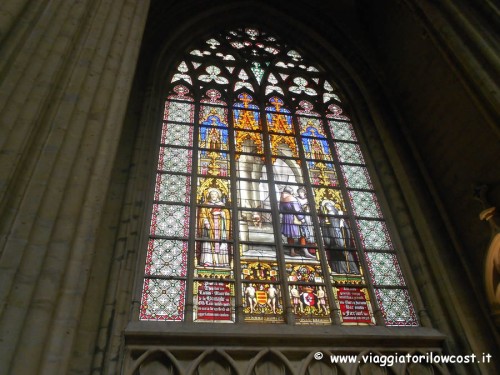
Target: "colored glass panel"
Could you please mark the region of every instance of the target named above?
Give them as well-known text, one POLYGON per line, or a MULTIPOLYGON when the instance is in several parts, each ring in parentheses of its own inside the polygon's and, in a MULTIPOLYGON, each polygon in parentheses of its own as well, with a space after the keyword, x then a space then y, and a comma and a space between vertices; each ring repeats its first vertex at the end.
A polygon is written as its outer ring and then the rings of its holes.
POLYGON ((296 324, 331 324, 330 311, 327 295, 324 286, 310 285, 296 285, 292 284, 289 288, 290 297, 296 324))
POLYGON ((216 66, 212 65, 209 65, 204 71, 208 74, 202 74, 198 76, 199 80, 207 83, 211 82, 215 82, 215 83, 224 85, 228 83, 228 79, 221 75, 221 69, 216 66))
POLYGON ((236 173, 238 178, 253 179, 260 180, 267 179, 265 164, 263 157, 257 157, 250 155, 244 155, 236 154, 236 173))
POLYGON ((294 85, 289 86, 289 91, 295 94, 299 94, 304 93, 308 95, 313 96, 317 95, 317 91, 311 88, 310 85, 307 80, 301 77, 297 77, 293 79, 293 81, 294 85))
POLYGON ((155 276, 186 276, 187 272, 187 257, 188 245, 187 241, 170 240, 160 239, 150 239, 148 246, 145 274, 150 276, 154 275, 155 276))
POLYGON ((140 313, 140 320, 147 320, 174 321, 184 321, 184 316, 186 282, 183 280, 172 280, 154 279, 146 278, 144 282, 140 313))
POLYGON ((164 201, 184 203, 189 203, 190 199, 190 192, 191 188, 190 181, 190 177, 183 175, 177 175, 157 174, 156 184, 155 189, 155 195, 154 199, 157 201, 164 201))
POLYGON ((232 245, 226 241, 232 239, 232 229, 231 212, 228 208, 229 198, 229 181, 221 179, 207 178, 200 181, 198 195, 198 201, 201 205, 197 210, 197 224, 196 237, 200 239, 197 243, 197 247, 198 264, 204 267, 229 267, 232 257, 232 245))
POLYGON ((213 150, 228 150, 228 132, 227 125, 223 123, 217 115, 210 115, 207 120, 203 122, 203 126, 200 126, 199 137, 199 145, 201 148, 205 148, 213 150))
POLYGON ((404 286, 405 284, 396 255, 391 253, 366 252, 366 258, 372 282, 376 285, 381 286, 404 286))
POLYGON ((346 211, 345 204, 343 199, 341 189, 325 188, 321 187, 317 188, 313 188, 315 206, 320 216, 330 215, 331 216, 344 215, 344 211, 346 211))
POLYGON ((193 127, 188 125, 171 123, 163 123, 161 142, 162 144, 178 146, 192 146, 193 132, 193 127))
POLYGON ((334 274, 349 275, 362 275, 362 268, 359 261, 357 252, 354 250, 350 250, 338 248, 338 244, 334 244, 334 246, 327 246, 325 251, 328 264, 330 272, 334 274))
POLYGON ((381 218, 382 216, 375 194, 373 192, 355 191, 349 191, 348 193, 355 215, 362 217, 381 218))
POLYGON ((220 118, 227 120, 227 109, 218 106, 224 106, 227 104, 222 100, 220 100, 221 96, 221 92, 215 89, 208 89, 200 102, 203 104, 200 106, 199 117, 203 122, 210 115, 213 110, 216 110, 220 118))
POLYGON ((192 162, 192 151, 187 149, 164 147, 160 147, 158 166, 158 170, 168 172, 180 172, 187 173, 191 172, 192 162))
MULTIPOLYGON (((214 105, 201 105, 199 113, 199 120, 200 124, 211 126, 215 126, 228 127, 227 122, 228 108, 214 105)), ((210 94, 210 99, 204 101, 211 104, 218 104, 222 105, 226 104, 218 99, 220 95, 216 90, 209 91, 208 94, 210 94)))
POLYGON ((194 115, 194 104, 182 102, 171 101, 167 101, 165 107, 164 120, 168 121, 172 121, 188 123, 192 123, 194 115))
MULTIPOLYGON (((306 100, 300 100, 299 105, 302 109, 297 110, 296 113, 299 117, 299 124, 302 124, 304 120, 306 123, 309 119, 313 121, 317 121, 319 120, 315 120, 311 117, 321 117, 321 116, 318 112, 314 111, 314 105, 310 102, 306 100), (301 119, 303 115, 304 119, 301 119)), ((319 126, 318 129, 320 128, 319 126)))
POLYGON ((311 252, 308 248, 309 246, 313 247, 317 244, 311 215, 310 214, 310 201, 307 197, 305 187, 287 185, 281 190, 279 202, 280 222, 281 233, 285 244, 285 255, 292 257, 301 257, 311 260, 317 260, 315 251, 311 252))
POLYGON ((310 180, 313 185, 324 185, 333 187, 338 186, 338 181, 337 174, 334 167, 333 163, 324 163, 320 161, 308 161, 307 163, 309 175, 310 180))
MULTIPOLYGON (((299 122, 300 132, 303 136, 323 138, 326 138, 326 135, 323 129, 321 118, 302 116, 297 116, 298 124, 299 122)), ((310 106, 306 104, 306 108, 312 109, 312 105, 310 106)), ((316 113, 307 113, 311 116, 316 113)))
POLYGON ((241 131, 235 131, 235 148, 237 152, 251 153, 262 154, 264 153, 263 141, 262 134, 257 132, 241 131))
POLYGON ((327 114, 327 117, 330 118, 334 118, 334 119, 350 121, 349 117, 342 114, 343 110, 339 106, 335 104, 332 104, 328 106, 328 110, 332 112, 331 114, 327 114))
MULTIPOLYGON (((311 159, 329 161, 333 160, 327 140, 324 138, 313 138, 302 136, 302 144, 305 154, 306 158, 311 159)), ((310 162, 309 165, 314 165, 314 163, 310 162)), ((330 168, 332 168, 331 163, 330 164, 330 168)))
POLYGON ((233 108, 234 120, 234 124, 235 128, 238 128, 252 130, 260 129, 259 108, 257 105, 253 104, 253 97, 247 93, 242 93, 237 96, 239 101, 234 104, 233 108))
POLYGON ((281 213, 280 217, 281 221, 281 232, 283 239, 286 256, 291 256, 294 260, 298 260, 299 257, 310 262, 314 262, 318 260, 317 249, 316 251, 317 241, 314 228, 312 215, 308 214, 309 210, 308 206, 302 206, 301 211, 299 212, 290 212, 290 206, 284 204, 280 201, 280 209, 281 213))
POLYGON ((269 131, 278 133, 293 134, 293 126, 291 116, 289 115, 289 111, 282 109, 281 110, 282 113, 268 112, 266 115, 268 127, 269 131))
POLYGON ((367 169, 364 167, 359 166, 341 165, 341 168, 346 186, 350 188, 361 189, 371 189, 373 188, 367 169))
POLYGON ((196 242, 196 261, 195 263, 196 267, 206 269, 227 269, 232 267, 233 259, 233 248, 231 243, 219 237, 221 237, 229 235, 228 228, 223 227, 226 223, 221 218, 218 223, 217 218, 212 218, 213 222, 210 223, 210 227, 205 227, 200 229, 201 233, 201 240, 196 242))
POLYGON ((247 242, 240 241, 240 259, 243 261, 271 262, 276 262, 277 258, 277 253, 276 246, 272 246, 265 243, 251 242, 245 243, 247 242))
POLYGON ((234 322, 235 313, 234 310, 234 283, 219 281, 194 281, 194 322, 234 322))
POLYGON ((266 182, 260 181, 243 181, 237 181, 238 191, 238 200, 240 208, 247 208, 266 209, 270 208, 270 203, 268 185, 266 182))
POLYGON ((374 320, 368 292, 365 288, 349 287, 342 287, 344 286, 334 288, 335 293, 342 323, 343 324, 355 325, 360 324, 374 324, 374 320))
POLYGON ((261 130, 261 127, 259 118, 259 114, 257 111, 245 110, 240 110, 234 109, 234 125, 235 129, 252 130, 261 130))
POLYGON ((356 222, 359 230, 362 243, 365 249, 380 249, 380 250, 393 248, 385 222, 379 221, 357 220, 356 222))
POLYGON ((283 322, 283 303, 279 285, 273 282, 279 281, 279 269, 277 264, 261 261, 255 262, 242 262, 241 266, 242 272, 242 278, 245 282, 242 285, 242 292, 244 308, 243 311, 245 321, 274 322, 283 322))
POLYGON ((335 146, 339 160, 340 162, 345 163, 364 164, 364 160, 358 145, 357 144, 340 142, 335 142, 335 146))
MULTIPOLYGON (((276 158, 274 161, 272 170, 273 170, 274 179, 279 183, 277 184, 284 185, 281 183, 290 184, 299 183, 303 183, 302 172, 299 159, 283 158, 276 158)), ((279 190, 282 190, 282 187, 280 186, 279 190)))
POLYGON ((278 94, 284 95, 284 93, 283 89, 279 86, 271 85, 267 85, 265 91, 265 95, 267 95, 273 92, 280 93, 278 94))
POLYGON ((187 237, 189 234, 189 213, 190 211, 189 206, 175 205, 154 204, 151 223, 151 235, 174 237, 187 237))
POLYGON ((406 289, 375 289, 375 294, 385 321, 385 324, 389 326, 417 326, 418 324, 417 318, 408 293, 406 289))
POLYGON ((198 183, 197 202, 203 205, 210 206, 227 207, 231 201, 230 196, 230 183, 228 179, 207 177, 208 178, 199 178, 198 183))
POLYGON ((272 155, 292 157, 299 158, 297 145, 295 137, 272 134, 270 136, 271 151, 272 155))
MULTIPOLYGON (((311 264, 315 264, 319 262, 319 256, 316 244, 313 238, 310 242, 303 244, 300 242, 304 241, 299 237, 298 239, 294 239, 293 244, 288 245, 284 245, 284 257, 286 262, 306 263, 311 264)), ((292 242, 289 237, 284 237, 283 240, 284 243, 292 242)), ((307 228, 311 233, 313 228, 304 226, 303 228, 307 228)), ((304 238, 305 236, 301 237, 304 238)))
POLYGON ((316 283, 323 283, 323 279, 321 266, 319 264, 291 263, 287 263, 286 268, 288 282, 316 283))
POLYGON ((274 262, 258 261, 250 261, 246 262, 242 262, 241 266, 242 272, 242 279, 246 281, 273 282, 279 281, 279 269, 278 264, 274 262))
POLYGON ((198 152, 198 173, 202 175, 207 175, 225 177, 229 176, 230 172, 230 158, 228 153, 223 152, 219 152, 208 150, 203 150, 198 152))
POLYGON ((293 128, 291 112, 287 109, 283 107, 284 103, 282 99, 278 97, 272 97, 269 101, 271 106, 266 107, 266 115, 268 127, 269 131, 278 133, 293 134, 293 128))
POLYGON ((354 141, 358 141, 355 135, 354 130, 351 124, 347 122, 343 122, 339 121, 329 120, 328 123, 330 127, 332 137, 337 140, 354 141))
POLYGON ((241 210, 239 213, 239 225, 240 241, 248 241, 262 243, 275 243, 275 237, 272 222, 272 215, 270 211, 251 211, 241 210))
POLYGON ((254 74, 256 78, 258 83, 260 84, 263 76, 264 75, 264 71, 261 66, 258 62, 253 62, 251 68, 251 69, 254 74))
POLYGON ((237 81, 234 87, 234 91, 241 90, 239 89, 245 88, 253 92, 254 90, 253 86, 248 82, 241 81, 237 81))
POLYGON ((181 73, 175 73, 171 81, 172 83, 175 82, 182 80, 192 85, 192 80, 190 75, 181 73))
POLYGON ((242 286, 243 308, 244 320, 250 322, 273 323, 280 323, 284 322, 283 309, 283 303, 281 291, 279 285, 270 283, 243 283, 242 286))

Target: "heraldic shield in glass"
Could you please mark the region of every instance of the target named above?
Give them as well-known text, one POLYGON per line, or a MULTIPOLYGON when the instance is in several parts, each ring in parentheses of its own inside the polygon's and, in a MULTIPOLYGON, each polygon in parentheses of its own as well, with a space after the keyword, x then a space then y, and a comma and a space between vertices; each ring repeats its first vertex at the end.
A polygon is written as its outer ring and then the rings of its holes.
POLYGON ((143 287, 139 319, 144 320, 232 323, 239 322, 308 325, 364 325, 417 326, 418 322, 398 260, 398 254, 380 207, 351 118, 343 112, 343 99, 327 72, 275 36, 255 28, 241 28, 215 34, 189 50, 173 69, 165 85, 166 95, 159 139, 157 164, 143 287), (381 319, 374 316, 376 310, 381 310, 381 319))

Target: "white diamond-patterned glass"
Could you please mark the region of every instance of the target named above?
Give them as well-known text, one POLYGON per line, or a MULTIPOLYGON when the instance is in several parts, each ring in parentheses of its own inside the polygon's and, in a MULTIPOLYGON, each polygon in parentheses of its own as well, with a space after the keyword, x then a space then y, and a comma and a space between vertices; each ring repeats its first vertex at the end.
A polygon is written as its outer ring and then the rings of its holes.
POLYGON ((408 294, 407 290, 403 289, 376 289, 375 291, 386 325, 391 326, 414 326, 418 325, 415 312, 408 294))
POLYGON ((381 221, 357 220, 357 225, 359 229, 362 242, 365 249, 392 249, 392 245, 387 229, 385 222, 381 221))
POLYGON ((151 235, 166 236, 187 237, 188 236, 189 222, 189 206, 156 204, 153 208, 153 214, 151 228, 151 235))
POLYGON ((179 202, 186 202, 186 203, 190 201, 190 192, 191 188, 189 176, 181 175, 158 174, 156 182, 156 189, 155 200, 162 201, 179 202))
POLYGON ((331 120, 327 123, 329 123, 331 132, 333 139, 338 140, 353 141, 357 141, 353 128, 351 124, 347 122, 335 121, 331 120))
POLYGON ((183 122, 188 123, 192 122, 192 120, 194 105, 191 103, 187 103, 171 101, 166 104, 164 120, 169 121, 183 122))
POLYGON ((340 167, 343 173, 344 179, 347 187, 357 189, 371 189, 373 188, 366 168, 361 166, 341 165, 340 167))
POLYGON ((152 275, 171 276, 186 276, 187 264, 186 250, 188 245, 187 241, 170 240, 162 239, 150 239, 146 263, 146 274, 150 276, 152 275))
POLYGON ((190 125, 185 125, 173 123, 164 123, 162 131, 162 139, 161 143, 168 145, 183 146, 192 146, 193 131, 193 127, 190 125))
POLYGON ((341 163, 345 163, 364 164, 364 161, 362 156, 361 151, 358 145, 353 143, 335 142, 335 147, 337 151, 338 156, 341 163))
POLYGON ((186 283, 184 280, 172 280, 154 279, 146 278, 144 284, 140 315, 141 320, 179 321, 184 321, 184 316, 185 297, 186 283))
POLYGON ((159 164, 158 169, 162 171, 169 172, 191 172, 192 158, 192 151, 187 149, 170 148, 166 147, 160 147, 160 153, 159 164))
POLYGON ((373 284, 380 286, 401 286, 405 285, 401 270, 400 271, 399 263, 395 254, 393 253, 389 253, 367 252, 366 254, 369 270, 370 268, 373 284))
POLYGON ((349 196, 353 207, 354 214, 355 216, 375 218, 381 218, 382 216, 377 200, 376 196, 373 192, 359 191, 348 191, 349 196))

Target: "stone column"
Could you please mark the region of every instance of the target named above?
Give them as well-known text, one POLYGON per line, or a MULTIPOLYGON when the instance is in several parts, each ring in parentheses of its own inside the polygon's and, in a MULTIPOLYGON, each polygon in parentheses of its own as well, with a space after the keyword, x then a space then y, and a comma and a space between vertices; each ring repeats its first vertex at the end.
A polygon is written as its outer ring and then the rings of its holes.
POLYGON ((94 254, 99 248, 95 240, 117 146, 120 135, 150 1, 120 0, 40 1, 34 2, 7 0, 0 7, 0 213, 0 314, 0 374, 66 374, 94 254))
POLYGON ((500 68, 498 51, 499 45, 496 31, 498 20, 498 6, 495 1, 487 0, 473 3, 449 0, 442 0, 431 2, 423 0, 404 0, 419 18, 444 57, 449 63, 477 106, 488 120, 489 124, 496 135, 500 137, 500 128, 498 124, 498 117, 500 113, 500 89, 497 77, 500 72, 500 68))

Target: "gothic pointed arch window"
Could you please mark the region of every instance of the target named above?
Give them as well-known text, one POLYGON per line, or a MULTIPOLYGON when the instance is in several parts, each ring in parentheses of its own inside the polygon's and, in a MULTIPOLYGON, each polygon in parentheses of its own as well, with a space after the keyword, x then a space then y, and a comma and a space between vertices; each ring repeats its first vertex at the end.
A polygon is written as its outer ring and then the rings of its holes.
POLYGON ((418 322, 398 260, 398 254, 379 204, 351 118, 343 112, 344 105, 341 94, 327 72, 275 36, 255 28, 241 28, 215 34, 188 50, 169 75, 158 150, 158 159, 139 319, 144 320, 233 323, 255 322, 300 325, 364 325, 417 326, 418 322))

